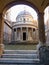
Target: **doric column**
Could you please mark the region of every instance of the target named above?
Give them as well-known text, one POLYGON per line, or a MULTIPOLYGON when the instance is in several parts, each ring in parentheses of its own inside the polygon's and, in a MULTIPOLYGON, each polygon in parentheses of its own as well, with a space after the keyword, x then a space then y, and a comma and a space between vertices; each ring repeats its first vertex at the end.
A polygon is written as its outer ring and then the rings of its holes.
POLYGON ((44 14, 39 12, 38 16, 38 20, 39 32, 39 40, 41 43, 41 45, 45 45, 45 40, 46 42, 45 37, 45 32, 44 21, 44 14))
POLYGON ((17 27, 16 29, 16 41, 17 39, 17 27))
POLYGON ((28 40, 28 28, 26 28, 26 40, 28 40))
POLYGON ((32 41, 33 39, 33 27, 32 29, 32 41))
POLYGON ((22 27, 21 26, 21 42, 23 40, 23 36, 22 35, 23 35, 22 31, 22 27))
POLYGON ((15 32, 15 42, 16 40, 16 30, 15 32))
POLYGON ((0 58, 4 50, 3 39, 3 33, 4 25, 4 21, 2 17, 2 14, 0 14, 0 58))

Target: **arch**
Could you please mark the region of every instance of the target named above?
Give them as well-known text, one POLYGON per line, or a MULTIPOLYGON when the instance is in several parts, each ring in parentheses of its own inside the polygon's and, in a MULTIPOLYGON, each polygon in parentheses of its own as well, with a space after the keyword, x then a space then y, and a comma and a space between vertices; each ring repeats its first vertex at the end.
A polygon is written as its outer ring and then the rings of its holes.
POLYGON ((45 7, 44 10, 49 6, 49 2, 45 7))
POLYGON ((45 7, 44 12, 45 10, 46 9, 47 9, 48 6, 49 8, 49 5, 48 5, 45 7))
POLYGON ((37 13, 38 15, 39 10, 38 9, 34 4, 29 2, 25 0, 26 1, 20 0, 22 1, 19 0, 17 1, 13 1, 7 4, 3 9, 3 15, 4 15, 6 11, 10 8, 15 5, 22 4, 27 5, 33 8, 37 13))

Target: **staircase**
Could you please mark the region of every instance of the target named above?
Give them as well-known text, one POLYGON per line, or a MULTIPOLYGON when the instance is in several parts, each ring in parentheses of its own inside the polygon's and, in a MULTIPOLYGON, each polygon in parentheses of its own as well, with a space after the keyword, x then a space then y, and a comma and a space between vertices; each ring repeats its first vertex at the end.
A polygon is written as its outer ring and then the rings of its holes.
POLYGON ((39 58, 37 51, 38 50, 6 50, 3 52, 5 52, 2 56, 2 58, 0 58, 0 65, 39 65, 40 64, 39 61, 40 61, 39 58))

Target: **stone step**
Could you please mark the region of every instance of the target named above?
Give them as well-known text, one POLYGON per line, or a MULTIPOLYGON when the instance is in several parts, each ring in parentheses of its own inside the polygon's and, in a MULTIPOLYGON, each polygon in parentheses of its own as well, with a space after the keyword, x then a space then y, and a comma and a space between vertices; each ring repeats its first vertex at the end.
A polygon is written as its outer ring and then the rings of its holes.
POLYGON ((42 65, 44 64, 37 63, 27 64, 29 63, 25 64, 21 63, 23 64, 0 64, 1 65, 42 65))
POLYGON ((2 58, 0 58, 0 65, 40 65, 39 61, 40 63, 40 60, 39 59, 37 50, 5 50, 3 56, 2 54, 2 58))
POLYGON ((12 58, 14 59, 10 58, 6 59, 8 58, 0 58, 0 64, 39 64, 39 61, 41 60, 37 59, 24 59, 18 58, 20 59, 16 58, 12 58))
POLYGON ((38 54, 3 54, 3 58, 21 58, 32 59, 33 58, 34 59, 38 59, 38 57, 39 59, 38 54))
POLYGON ((4 50, 4 53, 7 54, 37 54, 38 53, 37 50, 4 50))
POLYGON ((25 64, 21 63, 23 64, 0 64, 1 65, 44 65, 39 63, 33 64, 35 63, 31 64, 25 64))

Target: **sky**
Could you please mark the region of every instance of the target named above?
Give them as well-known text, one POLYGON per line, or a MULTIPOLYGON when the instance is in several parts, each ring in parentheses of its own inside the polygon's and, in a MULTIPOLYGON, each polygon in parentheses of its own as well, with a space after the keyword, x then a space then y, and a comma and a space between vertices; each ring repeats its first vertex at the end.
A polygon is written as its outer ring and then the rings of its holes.
POLYGON ((26 10, 27 11, 32 15, 35 20, 37 20, 38 19, 36 11, 31 7, 30 6, 21 4, 22 5, 16 5, 10 8, 7 12, 9 12, 8 17, 9 15, 10 20, 14 22, 15 20, 16 22, 16 18, 18 14, 22 11, 26 10))
MULTIPOLYGON (((6 11, 9 12, 8 15, 8 19, 13 22, 16 22, 16 18, 20 12, 25 10, 29 12, 33 17, 35 20, 38 20, 37 12, 31 7, 27 5, 21 4, 20 5, 16 5, 12 7, 8 10, 6 11)), ((49 6, 45 8, 44 13, 44 19, 45 25, 47 20, 48 20, 49 16, 49 15, 49 6)))

